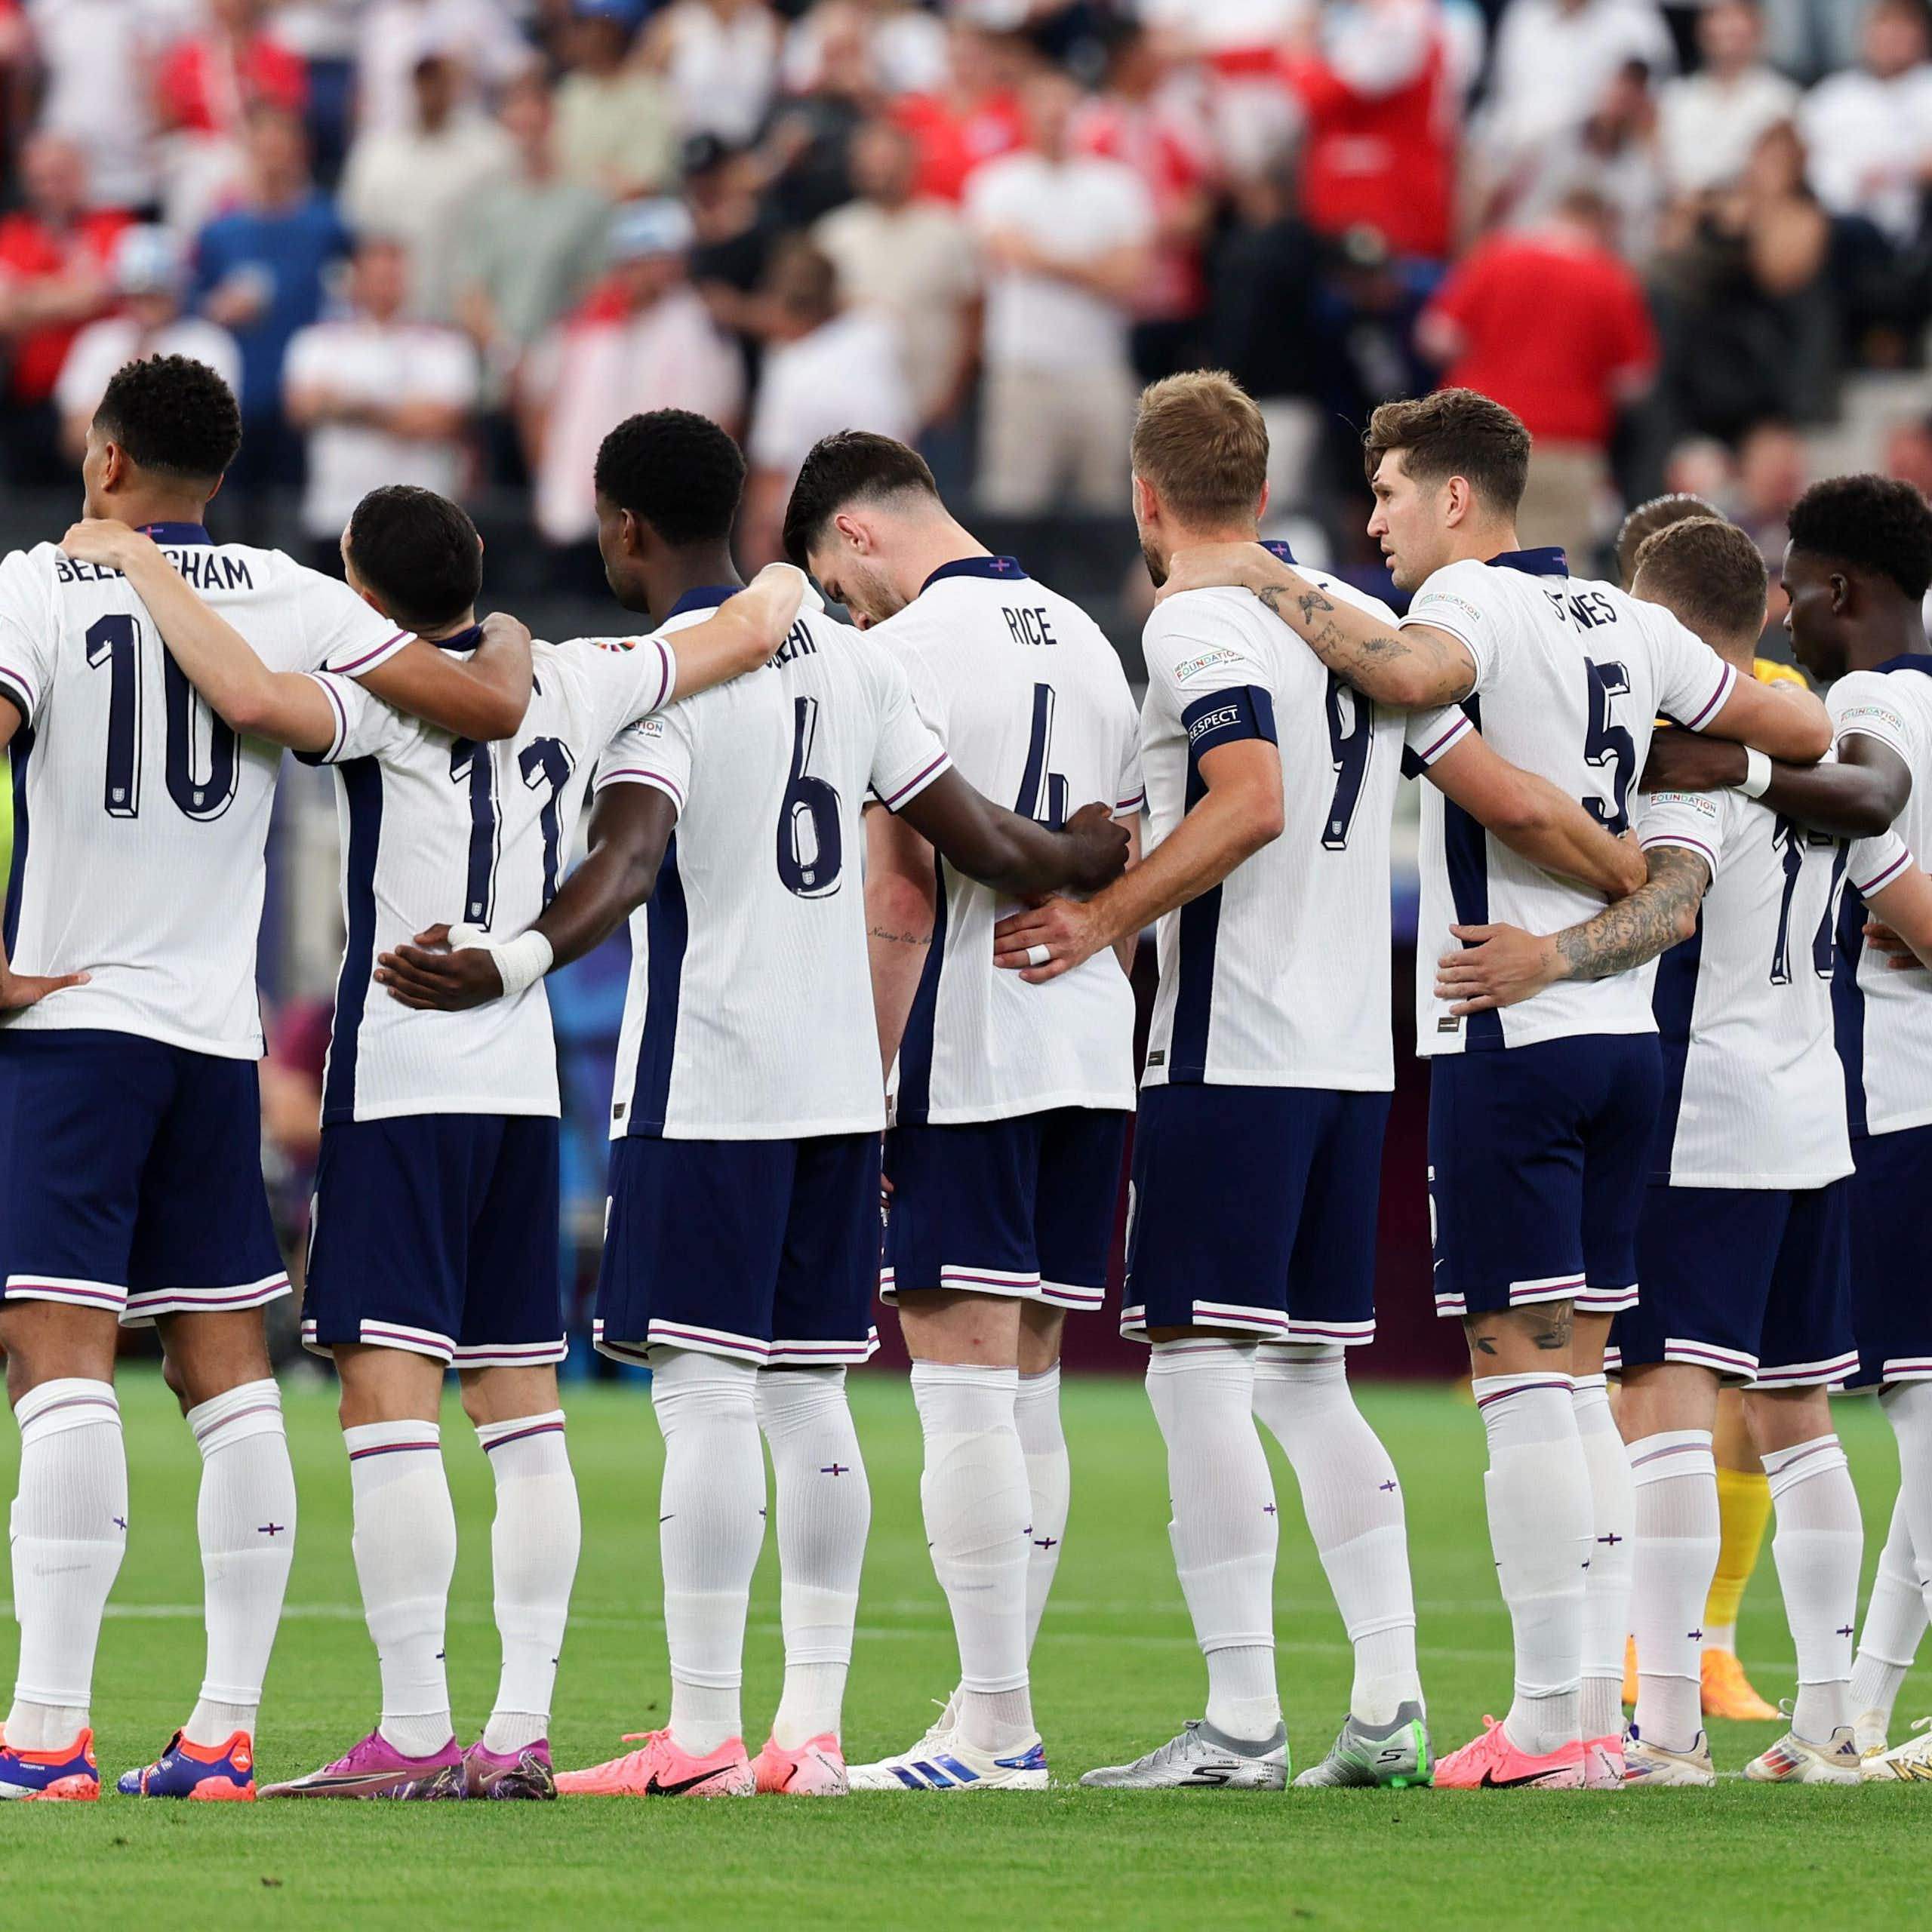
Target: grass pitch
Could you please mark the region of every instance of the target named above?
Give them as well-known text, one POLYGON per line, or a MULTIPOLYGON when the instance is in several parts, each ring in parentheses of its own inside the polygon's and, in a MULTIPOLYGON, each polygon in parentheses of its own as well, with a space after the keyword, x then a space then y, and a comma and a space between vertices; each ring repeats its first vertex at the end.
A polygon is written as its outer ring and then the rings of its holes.
MULTIPOLYGON (((1685 1929, 1777 1918, 1779 1899, 1903 1906, 1917 1890, 1932 1796, 1921 1788, 1765 1789, 1730 1778, 1715 1791, 1601 1795, 1352 1792, 992 1795, 703 1803, 576 1799, 554 1805, 148 1804, 0 1807, 0 1917, 8 1926, 161 1922, 365 1928, 605 1925, 966 1927, 1551 1926, 1611 1915, 1685 1929)), ((1130 1382, 1067 1386, 1075 1501, 1066 1554, 1035 1660, 1036 1709, 1059 1778, 1149 1747, 1201 1709, 1204 1684, 1168 1553, 1164 1455, 1141 1389, 1130 1382)), ((552 1737, 560 1765, 611 1755, 620 1732, 662 1723, 667 1689, 654 1531, 660 1448, 642 1387, 580 1387, 568 1398, 586 1542, 552 1737)), ((103 1779, 152 1755, 192 1705, 202 1662, 192 1447, 157 1377, 137 1370, 123 1378, 134 1499, 129 1549, 100 1648, 95 1718, 103 1779)), ((1480 1508, 1482 1432, 1468 1405, 1444 1389, 1380 1387, 1364 1393, 1405 1481, 1432 1726, 1440 1748, 1460 1744, 1509 1697, 1507 1635, 1480 1508)), ((328 1388, 305 1379, 288 1390, 288 1419, 302 1500, 299 1548, 259 1746, 264 1778, 288 1776, 337 1755, 374 1721, 377 1686, 349 1552, 349 1484, 328 1388)), ((953 1681, 950 1629, 918 1524, 918 1429, 907 1386, 884 1371, 853 1378, 875 1510, 845 1736, 855 1757, 909 1743, 953 1681)), ((1281 1687, 1297 1765, 1320 1757, 1346 1703, 1347 1647, 1278 1460, 1284 1509, 1278 1601, 1281 1687)), ((474 1736, 495 1686, 485 1459, 453 1403, 444 1433, 463 1540, 450 1623, 449 1665, 460 1730, 474 1736)), ((1875 1561, 1897 1481, 1891 1437, 1873 1404, 1841 1406, 1875 1561)), ((775 1703, 780 1672, 775 1552, 768 1538, 747 1645, 746 1734, 755 1749, 775 1703)), ((1746 1660, 1767 1697, 1791 1694, 1791 1655, 1767 1552, 1743 1614, 1746 1660)), ((1718 1726, 1718 1761, 1734 1772, 1774 1730, 1718 1726)), ((1932 1671, 1919 1670, 1900 1700, 1900 1723, 1932 1707, 1932 1671)))

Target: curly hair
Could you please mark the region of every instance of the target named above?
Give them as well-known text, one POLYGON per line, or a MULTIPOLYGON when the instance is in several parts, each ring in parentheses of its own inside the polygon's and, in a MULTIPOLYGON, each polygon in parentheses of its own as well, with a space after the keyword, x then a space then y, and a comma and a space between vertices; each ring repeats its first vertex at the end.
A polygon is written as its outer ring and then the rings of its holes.
POLYGON ((481 543, 474 522, 462 506, 426 488, 395 484, 377 488, 362 497, 352 515, 346 535, 347 556, 358 579, 383 599, 385 610, 398 623, 419 632, 441 631, 473 608, 481 588, 481 543))
POLYGON ((598 495, 649 523, 666 543, 677 547, 730 538, 746 481, 746 463, 740 448, 724 430, 703 415, 681 409, 665 409, 632 416, 611 431, 601 445, 595 463, 595 485, 598 495))
POLYGON ((239 449, 242 432, 238 405, 225 381, 208 365, 186 356, 163 355, 128 363, 112 378, 94 419, 97 427, 140 468, 192 482, 212 485, 223 475, 239 449))
POLYGON ((1792 509, 1788 527, 1793 547, 1867 575, 1887 578, 1911 601, 1921 601, 1932 584, 1932 503, 1910 482, 1864 473, 1826 479, 1807 490, 1792 509))

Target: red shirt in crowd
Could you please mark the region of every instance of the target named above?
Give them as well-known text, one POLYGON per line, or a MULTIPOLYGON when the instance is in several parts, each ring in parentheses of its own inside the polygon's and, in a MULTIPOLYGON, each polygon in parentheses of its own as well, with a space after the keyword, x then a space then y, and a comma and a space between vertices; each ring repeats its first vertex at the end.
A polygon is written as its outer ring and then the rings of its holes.
POLYGON ((1623 259, 1567 226, 1494 236, 1479 245, 1451 274, 1421 320, 1422 334, 1450 349, 1446 384, 1475 389, 1513 410, 1537 439, 1607 447, 1621 395, 1640 386, 1657 367, 1658 347, 1641 282, 1623 259))
POLYGON ((914 194, 958 202, 968 177, 982 165, 1022 145, 1024 128, 1017 102, 1011 94, 1001 91, 989 95, 963 112, 937 95, 907 95, 894 105, 893 118, 912 135, 919 152, 914 194))
MULTIPOLYGON (((0 218, 0 278, 13 283, 49 280, 69 274, 78 268, 91 268, 105 278, 109 270, 118 238, 129 218, 119 211, 101 211, 82 214, 68 228, 56 228, 30 211, 22 210, 0 218)), ((85 316, 71 322, 48 323, 23 331, 15 340, 11 385, 12 396, 22 403, 42 402, 51 396, 72 340, 93 316, 85 316)))
POLYGON ((230 134, 238 131, 249 107, 266 103, 299 115, 307 105, 307 70, 300 58, 266 35, 254 35, 239 50, 226 37, 211 35, 183 40, 174 47, 162 63, 157 85, 162 117, 168 125, 192 132, 230 134))

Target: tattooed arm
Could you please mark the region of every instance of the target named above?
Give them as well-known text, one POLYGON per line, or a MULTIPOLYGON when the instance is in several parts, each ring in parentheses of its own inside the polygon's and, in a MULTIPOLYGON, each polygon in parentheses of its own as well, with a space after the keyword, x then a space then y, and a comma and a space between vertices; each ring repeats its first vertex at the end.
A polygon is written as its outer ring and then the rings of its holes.
POLYGON ((1687 847, 1661 844, 1645 852, 1648 875, 1644 886, 1592 918, 1555 934, 1538 937, 1507 925, 1454 926, 1451 930, 1466 948, 1443 956, 1436 972, 1435 997, 1454 1002, 1452 1013, 1460 1017, 1519 1003, 1561 980, 1606 978, 1641 966, 1694 934, 1712 875, 1709 862, 1687 847))
POLYGON ((1175 553, 1160 594, 1163 598, 1182 591, 1217 586, 1244 588, 1304 640, 1326 666, 1363 694, 1398 711, 1413 711, 1460 701, 1474 689, 1477 668, 1466 645, 1446 631, 1420 623, 1398 628, 1356 605, 1330 597, 1303 575, 1257 543, 1201 546, 1175 553))

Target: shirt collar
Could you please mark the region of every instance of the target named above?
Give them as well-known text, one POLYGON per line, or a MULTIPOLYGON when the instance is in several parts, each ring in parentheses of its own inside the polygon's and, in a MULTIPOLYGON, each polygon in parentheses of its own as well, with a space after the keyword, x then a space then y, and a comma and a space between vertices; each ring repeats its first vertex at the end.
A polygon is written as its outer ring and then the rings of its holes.
POLYGON ((695 587, 681 595, 667 615, 667 619, 677 617, 691 612, 714 609, 743 589, 742 585, 730 584, 695 587))
POLYGON ((161 522, 140 526, 141 532, 160 546, 211 545, 214 540, 205 527, 197 523, 179 522, 161 522))
POLYGON ((962 558, 943 564, 934 571, 921 586, 921 594, 940 580, 952 577, 973 577, 998 581, 1017 582, 1026 580, 1026 573, 1016 560, 1010 556, 982 555, 962 558))
POLYGON ((459 632, 443 638, 426 640, 440 650, 453 653, 472 651, 479 647, 482 637, 482 626, 476 623, 459 632))
POLYGON ((1291 567, 1299 568, 1288 543, 1278 540, 1263 540, 1262 546, 1282 562, 1291 567))
POLYGON ((1487 560, 1490 567, 1509 568, 1537 577, 1567 577, 1571 574, 1564 549, 1558 546, 1503 552, 1487 560))
POLYGON ((1885 673, 1903 671, 1916 671, 1923 674, 1932 675, 1932 652, 1907 652, 1873 667, 1877 672, 1885 673))

